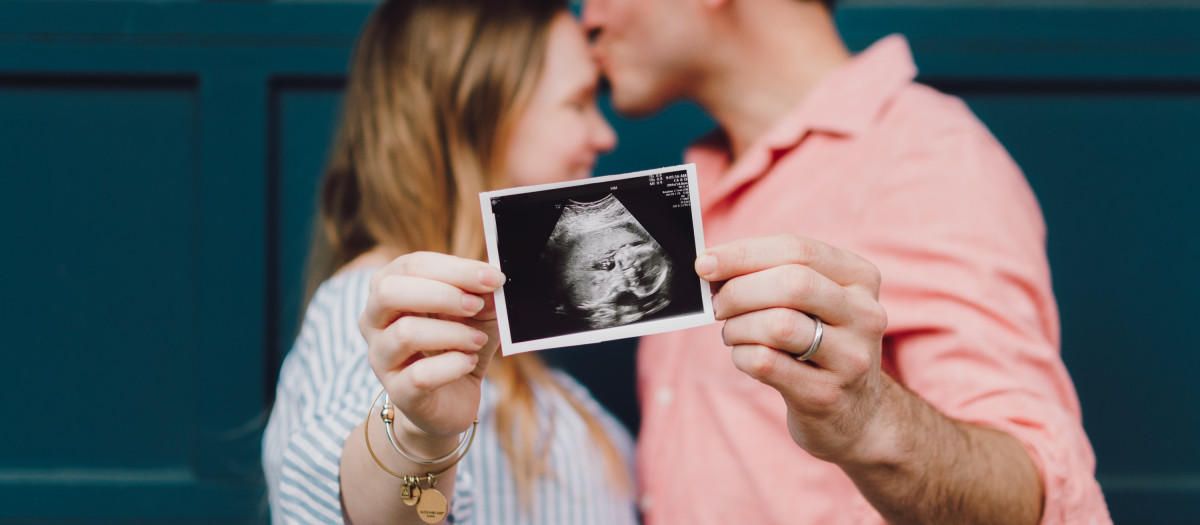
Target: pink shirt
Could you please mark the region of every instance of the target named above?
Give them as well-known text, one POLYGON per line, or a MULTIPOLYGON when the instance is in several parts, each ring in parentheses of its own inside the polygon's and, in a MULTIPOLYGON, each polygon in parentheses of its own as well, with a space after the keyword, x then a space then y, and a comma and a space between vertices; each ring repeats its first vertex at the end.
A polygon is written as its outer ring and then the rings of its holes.
MULTIPOLYGON (((887 37, 825 79, 793 112, 784 116, 733 165, 719 135, 689 150, 687 161, 697 163, 706 242, 709 247, 743 237, 787 233, 812 237, 855 252, 876 264, 882 272, 881 302, 890 317, 884 345, 884 369, 948 416, 1006 431, 1023 443, 1037 463, 1047 493, 1043 524, 1112 523, 1094 473, 1095 457, 1082 427, 1078 398, 1059 355, 1059 324, 1044 247, 1045 229, 1039 205, 1017 165, 961 101, 913 82, 917 72, 904 38, 887 37)), ((716 325, 642 338, 638 360, 643 419, 638 452, 642 507, 648 524, 875 524, 884 522, 839 468, 813 458, 793 443, 786 428, 784 403, 777 392, 735 369, 716 325)))

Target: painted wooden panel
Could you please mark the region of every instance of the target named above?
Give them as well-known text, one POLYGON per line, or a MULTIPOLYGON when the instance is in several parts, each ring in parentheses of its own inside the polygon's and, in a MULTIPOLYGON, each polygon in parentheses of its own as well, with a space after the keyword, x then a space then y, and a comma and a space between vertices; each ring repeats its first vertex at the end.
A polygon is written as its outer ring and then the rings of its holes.
POLYGON ((25 422, 47 432, 12 432, 0 450, 0 468, 37 472, 47 468, 175 469, 187 466, 186 450, 172 446, 176 435, 188 432, 188 422, 174 429, 156 423, 176 405, 195 402, 189 385, 170 376, 188 368, 194 351, 196 301, 191 237, 196 225, 196 208, 188 189, 195 181, 192 126, 196 119, 194 85, 184 82, 87 82, 32 78, 0 83, 0 113, 6 116, 0 139, 0 173, 4 173, 6 190, 0 195, 1 244, 9 247, 2 279, 6 299, 0 305, 6 351, 0 357, 4 368, 21 371, 21 381, 0 381, 0 420, 25 422), (63 432, 64 412, 82 416, 75 429, 87 433, 63 432))
MULTIPOLYGON (((272 160, 269 218, 273 240, 269 266, 272 290, 269 296, 275 302, 268 309, 273 318, 269 340, 269 361, 278 363, 292 345, 302 313, 305 281, 304 271, 310 242, 315 225, 319 182, 335 130, 341 102, 341 81, 337 79, 307 78, 303 79, 284 79, 274 82, 271 91, 271 147, 272 160)), ((267 384, 273 386, 274 380, 269 380, 267 384)))

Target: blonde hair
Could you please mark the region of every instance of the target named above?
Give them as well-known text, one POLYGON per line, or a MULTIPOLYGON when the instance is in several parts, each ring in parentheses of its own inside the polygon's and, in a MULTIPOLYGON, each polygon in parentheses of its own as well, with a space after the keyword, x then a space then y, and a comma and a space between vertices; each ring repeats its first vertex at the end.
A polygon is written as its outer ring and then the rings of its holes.
MULTIPOLYGON (((562 0, 386 0, 374 11, 360 35, 349 74, 340 127, 321 185, 319 219, 309 263, 309 298, 316 285, 362 253, 380 245, 406 252, 427 250, 480 260, 486 255, 477 193, 503 186, 504 145, 514 121, 529 98, 542 68, 550 23, 567 9, 562 0)), ((523 506, 529 504, 534 481, 548 473, 549 442, 536 415, 534 384, 563 396, 585 421, 593 441, 602 450, 611 482, 627 490, 631 487, 623 460, 596 415, 552 378, 545 364, 534 354, 520 354, 494 360, 487 373, 503 399, 495 408, 495 430, 513 472, 523 506)))

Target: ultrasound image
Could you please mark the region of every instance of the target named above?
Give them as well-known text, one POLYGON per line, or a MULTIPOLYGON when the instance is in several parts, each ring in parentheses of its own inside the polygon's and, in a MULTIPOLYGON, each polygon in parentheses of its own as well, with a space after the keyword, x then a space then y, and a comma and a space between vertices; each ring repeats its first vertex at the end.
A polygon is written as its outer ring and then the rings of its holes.
POLYGON ((666 284, 670 282, 672 267, 664 249, 613 195, 592 202, 568 201, 541 255, 548 267, 558 270, 556 296, 562 298, 553 306, 557 314, 585 322, 589 328, 597 329, 623 325, 637 321, 666 307, 671 303, 666 284))
POLYGON ((655 174, 492 197, 489 205, 496 222, 496 248, 500 267, 508 278, 503 290, 507 320, 514 343, 702 314, 707 289, 691 269, 698 252, 686 171, 666 171, 655 174))

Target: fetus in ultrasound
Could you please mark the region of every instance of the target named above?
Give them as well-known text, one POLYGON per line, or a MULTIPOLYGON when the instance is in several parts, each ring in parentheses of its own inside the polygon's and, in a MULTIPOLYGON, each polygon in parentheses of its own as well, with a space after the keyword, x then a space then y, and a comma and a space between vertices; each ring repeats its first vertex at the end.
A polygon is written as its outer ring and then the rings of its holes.
POLYGON ((570 201, 564 208, 541 255, 544 263, 556 273, 557 290, 552 291, 555 313, 575 321, 581 321, 593 329, 626 325, 661 310, 670 304, 669 289, 672 271, 670 260, 662 247, 613 195, 592 202, 570 201))

